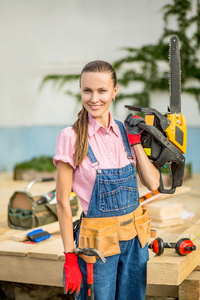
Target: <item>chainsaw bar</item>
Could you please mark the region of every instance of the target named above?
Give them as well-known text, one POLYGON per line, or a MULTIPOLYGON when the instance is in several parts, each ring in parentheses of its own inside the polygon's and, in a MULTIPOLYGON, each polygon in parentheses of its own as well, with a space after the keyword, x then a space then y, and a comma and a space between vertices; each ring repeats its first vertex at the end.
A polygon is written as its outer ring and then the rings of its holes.
POLYGON ((173 35, 170 39, 169 46, 169 84, 170 104, 170 112, 173 113, 181 113, 181 80, 180 59, 180 51, 179 40, 177 36, 173 35))

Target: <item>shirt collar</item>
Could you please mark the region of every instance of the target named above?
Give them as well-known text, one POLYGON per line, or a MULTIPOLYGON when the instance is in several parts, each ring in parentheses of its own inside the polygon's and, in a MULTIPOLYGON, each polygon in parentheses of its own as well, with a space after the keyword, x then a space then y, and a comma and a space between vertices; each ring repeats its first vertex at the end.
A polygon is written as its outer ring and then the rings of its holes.
MULTIPOLYGON (((88 115, 88 133, 89 137, 90 137, 96 134, 97 131, 101 128, 103 128, 105 131, 105 128, 94 119, 96 118, 93 118, 89 113, 88 115)), ((110 112, 110 122, 109 126, 106 130, 110 131, 111 129, 117 137, 118 135, 119 137, 119 130, 118 126, 114 120, 110 112)))

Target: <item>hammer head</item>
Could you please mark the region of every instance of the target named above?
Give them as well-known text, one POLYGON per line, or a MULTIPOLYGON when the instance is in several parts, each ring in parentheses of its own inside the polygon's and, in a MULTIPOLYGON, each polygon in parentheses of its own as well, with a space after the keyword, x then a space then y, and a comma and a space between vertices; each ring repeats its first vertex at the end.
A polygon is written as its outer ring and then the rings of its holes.
POLYGON ((78 255, 81 254, 83 254, 87 256, 95 256, 101 259, 101 260, 104 264, 106 260, 104 257, 97 249, 91 248, 85 248, 81 249, 79 248, 75 248, 74 253, 78 255))

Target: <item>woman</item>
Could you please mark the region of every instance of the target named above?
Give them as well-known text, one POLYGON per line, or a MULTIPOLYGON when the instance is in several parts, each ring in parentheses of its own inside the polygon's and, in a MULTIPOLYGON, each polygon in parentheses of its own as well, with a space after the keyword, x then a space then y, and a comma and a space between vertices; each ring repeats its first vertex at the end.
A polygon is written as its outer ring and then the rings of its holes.
POLYGON ((83 68, 80 78, 80 86, 83 109, 78 113, 78 118, 73 127, 68 127, 62 130, 58 138, 54 163, 57 167, 57 207, 61 234, 63 242, 66 260, 64 266, 64 282, 65 292, 73 293, 79 299, 86 299, 86 263, 83 258, 78 257, 73 253, 75 248, 73 234, 72 218, 69 199, 72 188, 80 200, 83 211, 83 215, 80 232, 75 245, 81 248, 88 247, 97 248, 106 258, 105 265, 99 258, 94 265, 94 286, 95 300, 145 299, 146 279, 146 267, 148 259, 148 253, 147 242, 149 238, 150 224, 148 217, 139 204, 135 165, 136 165, 141 182, 150 190, 156 190, 159 185, 159 172, 149 160, 145 153, 141 144, 140 137, 141 130, 137 126, 138 122, 145 122, 140 117, 130 115, 126 118, 125 123, 126 130, 121 122, 114 120, 110 112, 110 105, 117 95, 118 87, 115 71, 109 63, 102 61, 94 61, 89 63, 83 68))

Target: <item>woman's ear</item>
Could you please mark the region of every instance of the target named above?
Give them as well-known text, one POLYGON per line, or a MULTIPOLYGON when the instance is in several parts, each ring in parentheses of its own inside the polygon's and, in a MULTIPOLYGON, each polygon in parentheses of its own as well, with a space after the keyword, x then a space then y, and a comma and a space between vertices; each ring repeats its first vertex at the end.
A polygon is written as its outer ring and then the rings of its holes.
POLYGON ((113 98, 115 98, 117 94, 118 90, 118 85, 116 85, 114 89, 114 93, 113 98))

